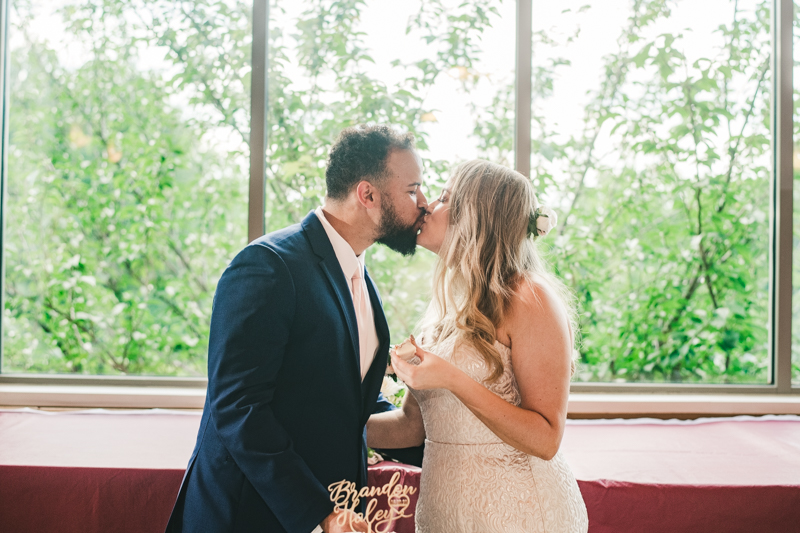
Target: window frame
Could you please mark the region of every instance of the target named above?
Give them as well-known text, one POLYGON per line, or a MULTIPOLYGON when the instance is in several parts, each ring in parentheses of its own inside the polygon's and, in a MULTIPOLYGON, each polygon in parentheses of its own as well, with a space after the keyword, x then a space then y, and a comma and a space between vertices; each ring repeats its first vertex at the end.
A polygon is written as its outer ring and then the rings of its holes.
MULTIPOLYGON (((793 0, 773 0, 772 21, 772 154, 773 168, 771 182, 773 203, 770 207, 770 300, 769 329, 770 384, 759 385, 655 383, 571 383, 571 393, 588 397, 600 393, 620 395, 684 394, 731 395, 800 395, 800 386, 792 384, 792 322, 793 148, 793 0)), ((257 238, 265 232, 266 151, 267 145, 269 0, 253 0, 253 36, 251 90, 249 201, 248 210, 248 242, 257 238)), ((514 153, 516 170, 529 177, 531 152, 532 0, 516 0, 516 59, 514 153)), ((171 389, 206 389, 208 379, 147 376, 112 376, 2 373, 2 320, 0 320, 0 406, 9 404, 3 400, 4 386, 58 387, 71 386, 77 391, 95 387, 141 387, 171 389)), ((9 103, 7 65, 8 10, 10 0, 0 0, 0 163, 0 285, 5 278, 4 242, 9 103)), ((125 403, 130 406, 150 406, 133 398, 125 403)), ((0 290, 0 308, 4 309, 5 292, 0 290)))

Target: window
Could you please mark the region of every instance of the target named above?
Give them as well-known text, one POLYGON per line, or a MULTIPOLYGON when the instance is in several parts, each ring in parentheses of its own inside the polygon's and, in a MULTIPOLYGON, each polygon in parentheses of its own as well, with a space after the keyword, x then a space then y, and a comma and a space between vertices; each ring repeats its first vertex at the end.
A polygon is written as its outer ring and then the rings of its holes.
POLYGON ((581 309, 582 335, 578 381, 729 383, 766 383, 770 380, 768 339, 769 279, 771 12, 769 2, 715 0, 702 3, 612 0, 549 3, 534 2, 534 107, 532 168, 546 199, 555 203, 561 216, 558 238, 551 244, 558 269, 575 290, 581 309))
POLYGON ((228 261, 246 242, 246 189, 251 22, 249 5, 160 1, 114 2, 97 0, 9 2, 8 85, 9 96, 4 257, 3 372, 189 375, 204 375, 211 302, 216 282, 228 261))
MULTIPOLYGON (((773 260, 791 253, 791 243, 771 240, 788 226, 773 216, 782 199, 774 191, 776 171, 788 157, 776 118, 790 104, 773 90, 790 68, 775 62, 775 51, 793 48, 773 19, 788 21, 787 0, 586 0, 549 3, 538 0, 420 0, 398 3, 385 0, 274 0, 236 1, 98 0, 8 1, 6 76, 8 93, 3 258, 2 373, 204 376, 211 300, 224 265, 262 228, 271 231, 299 221, 322 201, 326 152, 340 129, 359 122, 388 122, 415 133, 426 170, 425 195, 434 197, 456 163, 478 157, 513 166, 532 177, 540 200, 559 211, 559 226, 540 247, 576 294, 582 324, 575 390, 665 390, 787 392, 800 381, 800 344, 777 332, 777 324, 786 314, 787 271, 773 260), (251 78, 251 72, 267 72, 266 118, 249 105, 265 83, 251 78), (265 133, 265 171, 259 171, 260 145, 251 151, 248 143, 265 133), (252 51, 266 31, 267 60, 252 51)), ((422 249, 411 259, 376 245, 367 254, 368 267, 381 290, 394 341, 411 333, 427 303, 433 255, 422 249)))

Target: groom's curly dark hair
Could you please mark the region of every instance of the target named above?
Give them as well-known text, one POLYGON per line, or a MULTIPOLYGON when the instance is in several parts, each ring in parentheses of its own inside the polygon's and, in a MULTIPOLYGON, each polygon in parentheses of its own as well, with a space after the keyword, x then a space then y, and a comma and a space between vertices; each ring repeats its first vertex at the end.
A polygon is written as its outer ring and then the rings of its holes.
POLYGON ((386 124, 369 125, 359 124, 342 131, 332 146, 327 161, 326 176, 327 196, 332 199, 344 199, 357 183, 363 180, 378 183, 386 177, 386 160, 392 150, 407 150, 412 151, 416 148, 413 133, 401 133, 386 124))

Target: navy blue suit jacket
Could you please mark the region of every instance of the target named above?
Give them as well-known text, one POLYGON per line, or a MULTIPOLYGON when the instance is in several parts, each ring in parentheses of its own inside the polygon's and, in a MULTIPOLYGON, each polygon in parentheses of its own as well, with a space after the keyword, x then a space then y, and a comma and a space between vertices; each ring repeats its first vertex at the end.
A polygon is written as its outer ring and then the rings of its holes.
POLYGON ((371 413, 389 408, 377 402, 388 359, 389 332, 376 287, 367 273, 366 278, 379 341, 379 350, 363 382, 361 378, 357 324, 350 289, 323 226, 312 211, 300 224, 260 237, 240 252, 223 273, 215 294, 209 339, 207 395, 195 448, 188 466, 166 531, 243 532, 247 531, 309 533, 333 510, 327 486, 347 478, 361 487, 367 484, 365 424, 371 413))

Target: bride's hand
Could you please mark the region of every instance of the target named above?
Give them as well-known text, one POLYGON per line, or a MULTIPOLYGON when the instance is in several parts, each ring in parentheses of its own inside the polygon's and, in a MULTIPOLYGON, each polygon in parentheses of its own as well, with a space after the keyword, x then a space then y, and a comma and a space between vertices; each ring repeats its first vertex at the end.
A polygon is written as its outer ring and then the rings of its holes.
POLYGON ((419 347, 412 336, 410 340, 416 348, 415 355, 420 358, 420 363, 416 365, 407 362, 396 355, 396 350, 392 348, 391 353, 392 366, 396 374, 405 384, 413 389, 421 390, 441 388, 450 389, 460 370, 453 365, 434 354, 419 347))

